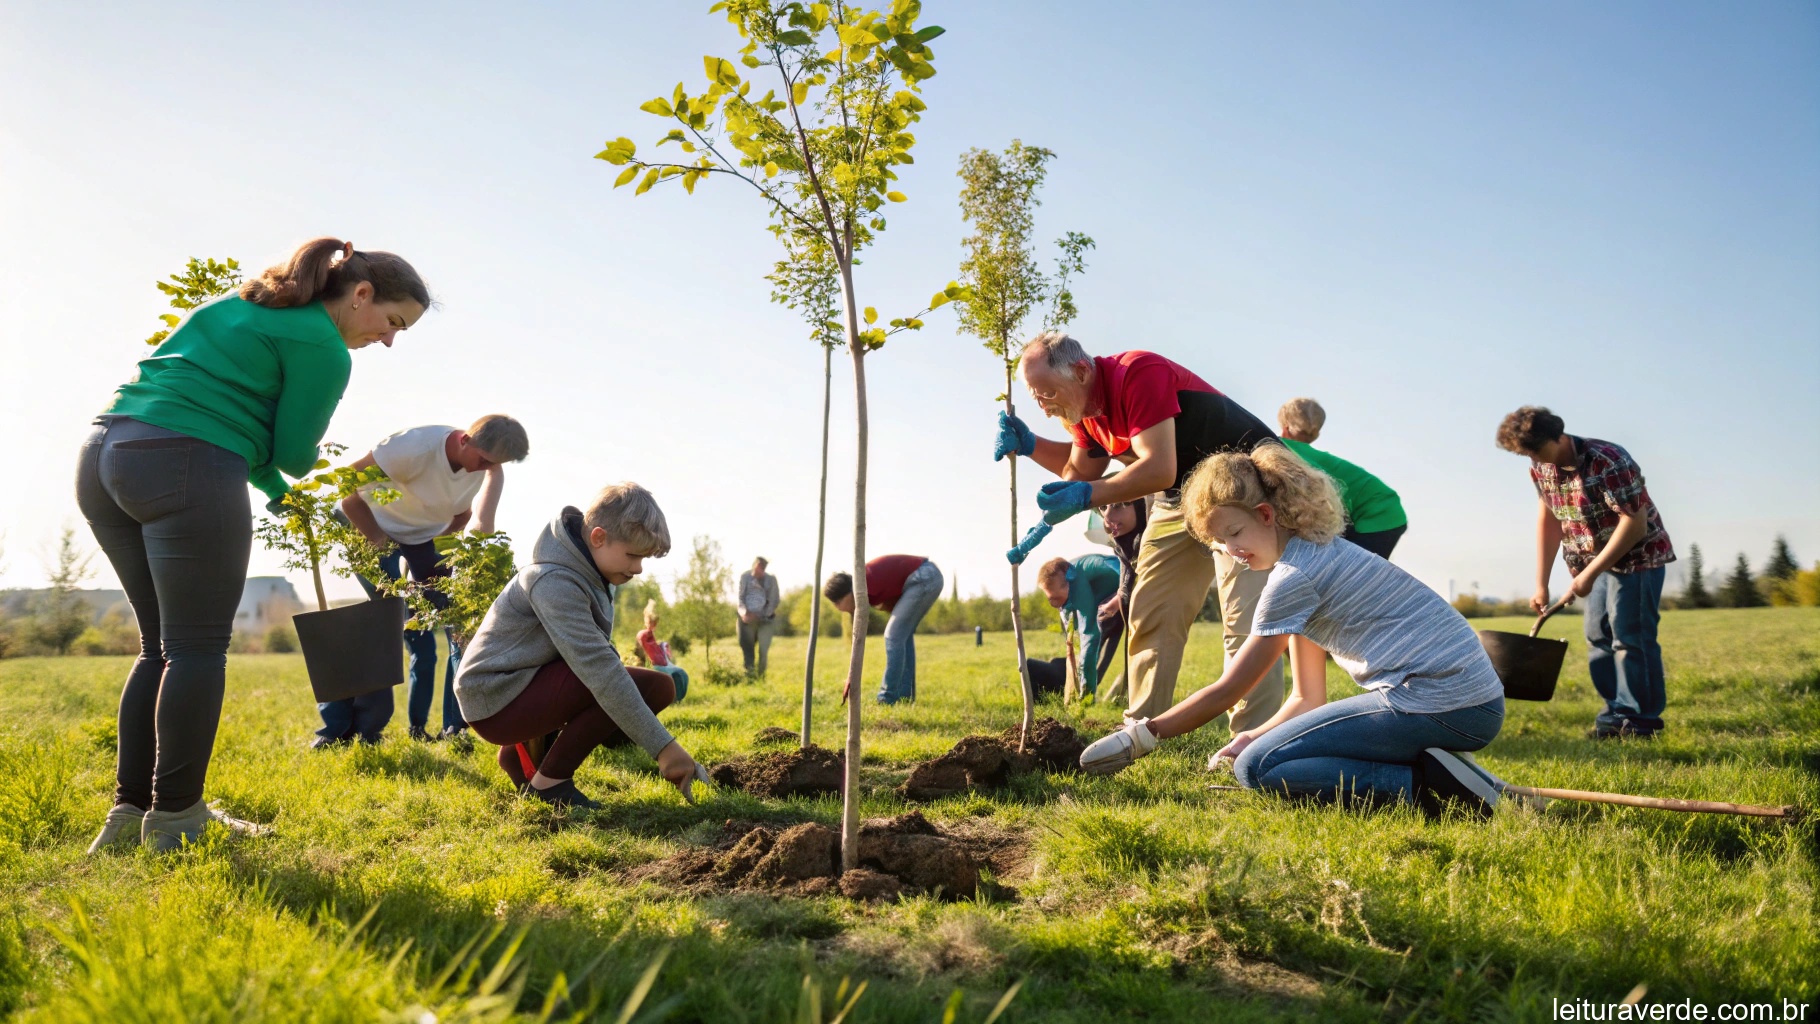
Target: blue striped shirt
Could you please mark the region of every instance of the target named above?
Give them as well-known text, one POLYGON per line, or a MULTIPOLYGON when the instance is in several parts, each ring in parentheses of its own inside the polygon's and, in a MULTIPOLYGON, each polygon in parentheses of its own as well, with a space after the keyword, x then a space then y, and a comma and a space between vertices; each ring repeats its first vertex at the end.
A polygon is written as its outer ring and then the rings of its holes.
POLYGON ((1409 713, 1435 714, 1476 705, 1502 696, 1502 686, 1474 630, 1461 615, 1432 590, 1390 562, 1340 538, 1319 546, 1297 537, 1290 540, 1268 578, 1255 613, 1253 635, 1299 634, 1319 644, 1365 690, 1384 690, 1393 709, 1409 713))

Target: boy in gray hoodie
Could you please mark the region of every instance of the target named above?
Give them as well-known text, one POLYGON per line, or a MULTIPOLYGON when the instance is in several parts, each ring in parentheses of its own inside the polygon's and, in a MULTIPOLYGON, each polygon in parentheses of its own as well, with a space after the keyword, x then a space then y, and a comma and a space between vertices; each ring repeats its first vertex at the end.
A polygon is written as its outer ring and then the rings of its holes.
POLYGON ((641 573, 643 558, 667 555, 671 543, 664 517, 651 494, 636 483, 618 483, 601 490, 585 513, 569 506, 542 531, 532 549, 532 560, 498 596, 464 653, 454 688, 461 712, 477 735, 501 746, 499 764, 526 794, 556 806, 599 807, 573 785, 573 773, 595 748, 634 742, 656 758, 661 775, 687 797, 699 767, 656 717, 674 698, 673 684, 664 673, 625 666, 612 642, 613 589, 641 573), (537 760, 530 758, 538 740, 556 734, 537 760))

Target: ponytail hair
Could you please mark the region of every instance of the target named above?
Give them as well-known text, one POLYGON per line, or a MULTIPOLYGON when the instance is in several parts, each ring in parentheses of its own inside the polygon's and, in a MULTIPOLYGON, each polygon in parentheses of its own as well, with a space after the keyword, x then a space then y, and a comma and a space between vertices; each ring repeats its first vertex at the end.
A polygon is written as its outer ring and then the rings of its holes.
POLYGON ((1216 546, 1208 528, 1209 517, 1220 507, 1252 509, 1261 504, 1271 504, 1279 523, 1293 534, 1314 544, 1326 544, 1345 531, 1345 515, 1338 489, 1329 475, 1309 465, 1283 444, 1265 442, 1250 453, 1228 452, 1209 456, 1193 469, 1182 488, 1182 507, 1189 533, 1206 546, 1216 546))
POLYGON ((376 303, 411 299, 427 309, 432 300, 420 276, 410 264, 391 252, 354 250, 352 243, 326 236, 304 243, 283 263, 271 267, 239 289, 242 299, 271 308, 289 308, 338 299, 358 282, 371 283, 376 303))

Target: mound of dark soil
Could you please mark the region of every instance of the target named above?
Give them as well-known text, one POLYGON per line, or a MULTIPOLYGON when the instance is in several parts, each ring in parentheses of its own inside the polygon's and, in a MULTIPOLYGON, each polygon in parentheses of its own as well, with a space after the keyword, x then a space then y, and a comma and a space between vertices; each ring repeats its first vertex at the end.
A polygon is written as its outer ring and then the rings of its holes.
POLYGON ((839 874, 840 833, 816 822, 803 823, 778 831, 773 826, 727 821, 718 842, 712 847, 689 850, 632 871, 633 880, 650 880, 697 890, 765 891, 810 896, 836 890, 854 899, 887 900, 908 893, 928 893, 954 900, 972 898, 979 887, 980 860, 965 841, 942 833, 918 812, 863 822, 860 835, 859 869, 839 874))
POLYGON ((752 795, 767 798, 780 798, 799 795, 814 796, 841 792, 844 771, 841 757, 823 748, 812 746, 804 749, 750 755, 717 765, 708 771, 714 784, 740 789, 752 795))
POLYGON ((928 801, 973 790, 996 788, 1005 784, 1013 774, 1031 771, 1041 767, 1059 771, 1078 770, 1078 760, 1086 745, 1072 728, 1047 717, 1035 723, 1025 752, 1018 752, 1019 729, 1014 727, 996 737, 975 735, 963 738, 947 753, 917 765, 896 793, 905 800, 928 801))
POLYGON ((800 737, 797 732, 779 726, 768 726, 755 734, 753 739, 754 745, 769 745, 783 743, 797 743, 800 737))

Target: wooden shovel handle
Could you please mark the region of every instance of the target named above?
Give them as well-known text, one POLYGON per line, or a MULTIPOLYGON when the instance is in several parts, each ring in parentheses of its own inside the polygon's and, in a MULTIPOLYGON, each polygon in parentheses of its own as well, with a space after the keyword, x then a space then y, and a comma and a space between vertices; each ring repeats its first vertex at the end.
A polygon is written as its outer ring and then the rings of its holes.
POLYGON ((1688 800, 1609 793, 1505 784, 1504 791, 1508 793, 1536 797, 1622 805, 1684 812, 1728 814, 1788 820, 1795 820, 1802 816, 1801 808, 1791 806, 1771 807, 1715 801, 1688 800))
POLYGON ((1532 638, 1537 637, 1544 623, 1551 617, 1572 602, 1574 595, 1570 589, 1563 597, 1546 608, 1538 617, 1528 635, 1532 638))

